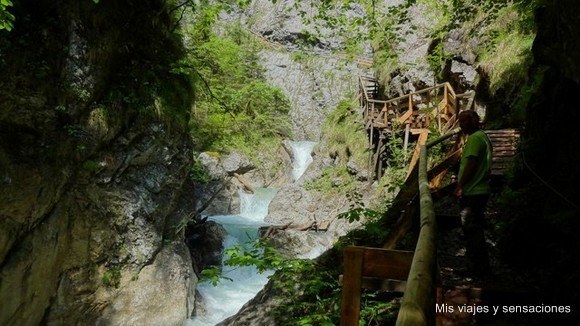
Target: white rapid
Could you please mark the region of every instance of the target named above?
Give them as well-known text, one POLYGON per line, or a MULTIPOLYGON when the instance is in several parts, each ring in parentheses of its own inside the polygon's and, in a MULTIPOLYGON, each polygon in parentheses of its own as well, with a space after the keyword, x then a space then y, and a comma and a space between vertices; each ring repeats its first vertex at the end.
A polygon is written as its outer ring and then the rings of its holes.
MULTIPOLYGON (((192 320, 188 320, 187 325, 214 325, 235 314, 244 304, 255 296, 263 288, 272 272, 267 272, 259 274, 254 266, 236 268, 223 265, 223 275, 232 279, 233 281, 224 280, 215 287, 208 283, 199 284, 197 288, 204 301, 205 314, 196 317, 192 320)), ((219 223, 227 230, 228 235, 224 241, 224 248, 230 248, 236 245, 245 243, 249 240, 257 238, 258 227, 265 225, 264 220, 268 211, 268 205, 276 193, 276 189, 257 188, 253 195, 240 192, 240 215, 214 216, 209 218, 219 223)))
POLYGON ((293 165, 293 169, 292 173, 294 181, 298 180, 306 170, 309 165, 313 160, 311 154, 314 147, 317 143, 310 141, 292 141, 291 144, 294 158, 293 165))

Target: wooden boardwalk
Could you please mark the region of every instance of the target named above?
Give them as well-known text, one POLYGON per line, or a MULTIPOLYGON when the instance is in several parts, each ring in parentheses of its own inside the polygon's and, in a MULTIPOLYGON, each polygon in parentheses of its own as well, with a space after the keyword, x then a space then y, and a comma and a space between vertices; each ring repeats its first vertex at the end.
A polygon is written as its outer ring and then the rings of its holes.
MULTIPOLYGON (((378 100, 379 86, 372 78, 360 77, 359 94, 361 110, 369 137, 370 156, 369 163, 374 175, 380 180, 382 169, 382 155, 389 137, 403 137, 403 149, 409 147, 412 141, 416 143, 414 153, 409 163, 407 178, 385 216, 400 216, 393 226, 382 248, 347 247, 344 252, 344 270, 341 309, 341 326, 359 325, 361 287, 405 292, 396 325, 420 325, 435 322, 434 302, 452 304, 477 303, 478 295, 465 295, 465 288, 443 294, 435 290, 437 270, 436 266, 436 223, 433 201, 454 188, 454 183, 443 186, 444 177, 450 167, 457 164, 460 158, 465 136, 459 136, 457 125, 457 116, 460 111, 473 109, 475 93, 456 94, 449 83, 440 84, 389 100, 378 100), (408 232, 416 219, 420 220, 420 232, 415 251, 405 251, 395 250, 397 245, 408 232), (449 140, 453 142, 447 155, 442 161, 427 170, 428 148, 449 140), (443 135, 427 143, 427 137, 432 131, 443 135)), ((519 131, 512 129, 486 131, 493 145, 492 175, 504 174, 514 157, 519 139, 519 131)), ((438 314, 437 325, 455 323, 460 320, 467 324, 472 321, 464 315, 438 314)))
MULTIPOLYGON (((359 92, 360 108, 369 138, 369 168, 377 179, 381 178, 383 167, 382 157, 387 148, 386 144, 391 137, 401 137, 404 151, 410 147, 412 142, 416 144, 409 165, 407 177, 419 156, 418 150, 420 145, 425 144, 429 134, 433 132, 443 134, 457 127, 457 115, 460 111, 473 109, 474 105, 475 92, 472 91, 457 95, 449 83, 443 83, 398 97, 386 100, 379 100, 379 85, 373 77, 360 76, 359 81, 359 92)), ((510 165, 516 150, 519 139, 519 132, 514 129, 506 129, 502 130, 485 130, 490 138, 494 149, 493 158, 492 175, 502 175, 510 165)))

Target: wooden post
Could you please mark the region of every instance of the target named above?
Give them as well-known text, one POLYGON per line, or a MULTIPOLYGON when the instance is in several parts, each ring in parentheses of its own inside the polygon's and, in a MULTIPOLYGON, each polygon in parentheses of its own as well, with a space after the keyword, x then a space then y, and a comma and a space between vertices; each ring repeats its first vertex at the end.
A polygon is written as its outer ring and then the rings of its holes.
POLYGON ((359 326, 361 300, 360 302, 361 288, 364 286, 368 288, 379 289, 385 286, 389 287, 389 282, 380 281, 380 279, 398 280, 402 281, 408 279, 414 253, 410 251, 393 250, 378 248, 348 246, 344 251, 344 272, 341 278, 342 282, 341 313, 340 325, 345 326, 359 326))
POLYGON ((405 134, 404 139, 403 149, 405 153, 405 157, 406 155, 406 151, 408 146, 409 138, 410 128, 410 124, 406 124, 405 130, 405 134))
POLYGON ((359 247, 347 247, 344 251, 344 272, 342 293, 341 300, 341 317, 340 326, 358 326, 359 322, 360 314, 361 285, 362 279, 363 249, 359 247))
POLYGON ((377 181, 379 181, 379 183, 382 176, 382 164, 383 162, 381 158, 381 155, 384 150, 384 146, 383 144, 385 136, 382 132, 379 137, 379 140, 377 154, 377 181))
POLYGON ((370 184, 374 178, 374 171, 375 167, 373 165, 374 148, 373 144, 374 132, 373 133, 374 127, 372 121, 371 122, 370 130, 369 149, 370 149, 369 156, 369 170, 371 174, 369 180, 370 184))

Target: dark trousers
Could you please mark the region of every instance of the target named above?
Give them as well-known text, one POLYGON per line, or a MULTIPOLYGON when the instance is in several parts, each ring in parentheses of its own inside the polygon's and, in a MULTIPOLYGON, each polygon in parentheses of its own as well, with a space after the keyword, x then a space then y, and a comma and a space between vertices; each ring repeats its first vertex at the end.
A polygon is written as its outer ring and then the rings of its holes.
POLYGON ((465 241, 466 249, 467 266, 472 271, 482 275, 490 272, 490 268, 488 254, 485 242, 484 233, 485 220, 484 219, 484 214, 489 197, 489 194, 481 195, 463 196, 460 201, 461 210, 460 214, 465 241))

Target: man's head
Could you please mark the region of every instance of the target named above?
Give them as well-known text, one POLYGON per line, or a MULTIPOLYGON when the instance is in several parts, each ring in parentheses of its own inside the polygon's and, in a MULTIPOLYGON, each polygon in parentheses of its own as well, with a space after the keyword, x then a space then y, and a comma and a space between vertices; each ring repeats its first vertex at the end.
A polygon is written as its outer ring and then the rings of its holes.
POLYGON ((471 134, 479 129, 479 116, 476 111, 471 110, 467 110, 461 112, 458 117, 459 123, 460 126, 462 131, 467 134, 471 134))

